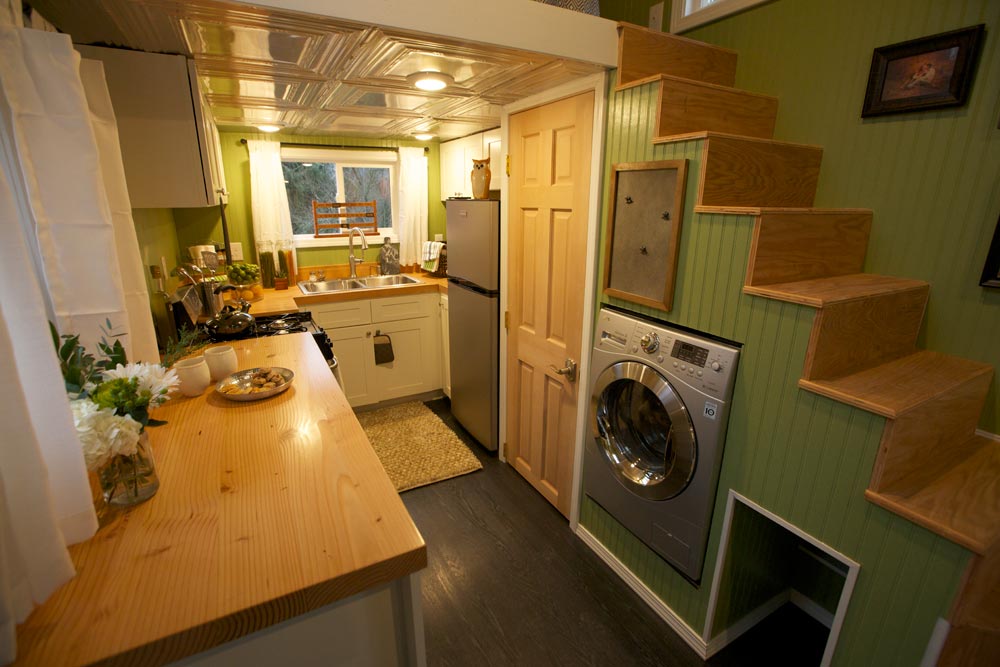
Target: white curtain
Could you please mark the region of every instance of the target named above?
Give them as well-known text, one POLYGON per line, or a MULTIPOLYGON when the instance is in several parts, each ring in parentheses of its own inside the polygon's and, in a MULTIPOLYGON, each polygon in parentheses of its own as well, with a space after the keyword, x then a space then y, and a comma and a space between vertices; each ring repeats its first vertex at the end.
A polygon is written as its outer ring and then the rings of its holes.
POLYGON ((423 148, 413 147, 399 147, 399 195, 398 199, 400 210, 397 215, 399 226, 400 248, 400 261, 402 265, 420 264, 423 245, 427 240, 428 210, 428 162, 423 148))
POLYGON ((160 362, 143 266, 128 193, 116 121, 104 74, 103 64, 99 61, 81 60, 80 73, 91 115, 91 124, 96 138, 104 187, 109 204, 114 238, 114 247, 122 284, 131 349, 128 356, 130 361, 160 362))
MULTIPOLYGON (((10 658, 14 649, 13 625, 74 573, 64 545, 89 538, 97 528, 79 440, 76 435, 46 321, 53 320, 62 332, 78 332, 89 349, 100 339, 105 321, 110 319, 132 358, 155 358, 151 326, 132 311, 148 312, 148 300, 137 291, 144 283, 123 177, 105 90, 98 84, 88 100, 80 77, 80 61, 68 36, 0 25, 0 287, 0 391, 0 419, 4 429, 0 451, 0 658, 10 658), (123 282, 129 282, 129 296, 124 295, 123 282)), ((101 82, 92 70, 87 80, 101 82)))
MULTIPOLYGON (((251 183, 252 217, 255 241, 258 252, 271 252, 291 248, 293 239, 293 234, 281 162, 281 150, 279 141, 248 140, 249 163, 251 183)), ((275 256, 275 266, 279 262, 275 256)))

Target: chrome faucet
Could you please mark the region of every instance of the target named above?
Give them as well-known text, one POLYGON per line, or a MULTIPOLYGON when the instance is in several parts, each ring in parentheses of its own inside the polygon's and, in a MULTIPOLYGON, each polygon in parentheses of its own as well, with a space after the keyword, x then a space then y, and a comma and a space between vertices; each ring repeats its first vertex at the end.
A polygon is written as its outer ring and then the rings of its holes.
POLYGON ((364 233, 360 228, 353 227, 349 229, 349 258, 350 278, 357 278, 356 271, 357 265, 364 262, 363 255, 364 250, 368 250, 368 245, 364 233), (354 252, 354 236, 356 232, 361 238, 362 257, 360 260, 355 257, 354 252))

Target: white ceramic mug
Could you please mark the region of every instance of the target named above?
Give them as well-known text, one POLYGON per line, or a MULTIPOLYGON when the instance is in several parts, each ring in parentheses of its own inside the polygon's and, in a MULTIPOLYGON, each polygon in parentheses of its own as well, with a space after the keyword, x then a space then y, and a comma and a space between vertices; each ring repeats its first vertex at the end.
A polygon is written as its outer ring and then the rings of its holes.
POLYGON ((233 347, 228 345, 209 348, 204 351, 204 356, 213 382, 217 382, 222 379, 227 377, 237 371, 238 363, 237 355, 233 347))
POLYGON ((192 397, 201 395, 211 383, 211 375, 207 364, 203 355, 194 358, 184 359, 177 362, 173 366, 180 380, 180 391, 184 396, 192 397))

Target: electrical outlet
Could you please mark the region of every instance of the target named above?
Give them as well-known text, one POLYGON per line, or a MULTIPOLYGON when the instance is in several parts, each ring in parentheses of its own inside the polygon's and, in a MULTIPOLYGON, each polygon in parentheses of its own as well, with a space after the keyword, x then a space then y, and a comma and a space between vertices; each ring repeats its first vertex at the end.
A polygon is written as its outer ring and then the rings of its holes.
POLYGON ((648 18, 648 27, 653 30, 662 31, 664 5, 662 1, 650 7, 648 18))

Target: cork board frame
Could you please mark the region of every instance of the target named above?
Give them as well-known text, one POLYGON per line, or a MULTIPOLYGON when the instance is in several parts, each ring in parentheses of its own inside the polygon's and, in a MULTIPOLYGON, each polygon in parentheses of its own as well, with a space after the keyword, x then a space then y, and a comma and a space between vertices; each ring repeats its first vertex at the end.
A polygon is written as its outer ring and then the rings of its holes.
POLYGON ((613 164, 611 174, 608 225, 605 248, 603 291, 605 295, 669 312, 672 307, 683 213, 687 168, 687 159, 613 164))

